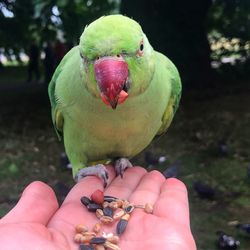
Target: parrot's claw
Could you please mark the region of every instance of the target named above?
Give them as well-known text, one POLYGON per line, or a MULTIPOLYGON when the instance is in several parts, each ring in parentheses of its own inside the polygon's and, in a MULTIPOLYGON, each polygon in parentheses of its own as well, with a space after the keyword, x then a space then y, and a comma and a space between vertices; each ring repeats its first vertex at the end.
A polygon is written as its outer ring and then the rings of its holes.
POLYGON ((123 177, 123 175, 126 169, 129 168, 133 167, 133 166, 130 161, 126 158, 119 158, 119 159, 115 161, 114 165, 115 167, 115 171, 117 176, 120 175, 121 177, 122 179, 123 177))
POLYGON ((99 164, 92 166, 83 168, 80 170, 79 171, 76 176, 76 181, 78 182, 82 179, 87 176, 98 176, 101 180, 102 178, 104 185, 104 189, 107 185, 107 182, 109 177, 108 172, 106 168, 103 164, 99 164))

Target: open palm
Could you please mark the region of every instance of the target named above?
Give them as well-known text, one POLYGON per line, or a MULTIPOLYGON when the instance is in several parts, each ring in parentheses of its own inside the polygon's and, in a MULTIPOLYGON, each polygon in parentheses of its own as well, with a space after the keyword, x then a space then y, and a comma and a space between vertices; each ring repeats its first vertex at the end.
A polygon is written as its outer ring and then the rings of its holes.
MULTIPOLYGON (((112 167, 108 167, 109 173, 109 183, 107 187, 104 191, 105 195, 110 195, 129 200, 132 203, 137 204, 154 203, 154 209, 153 214, 147 214, 141 209, 136 209, 132 214, 125 232, 121 235, 119 244, 120 248, 129 250, 142 249, 147 250, 157 249, 180 250, 192 250, 196 249, 189 225, 189 214, 187 192, 184 184, 176 179, 172 178, 166 180, 161 173, 157 171, 147 172, 141 167, 135 167, 127 170, 122 180, 119 176, 115 178, 114 172, 112 167)), ((91 230, 97 220, 96 216, 88 211, 80 202, 80 198, 84 195, 89 196, 97 189, 103 189, 102 182, 95 177, 87 177, 73 187, 60 208, 58 208, 58 204, 54 193, 49 186, 40 182, 35 182, 29 185, 25 190, 18 204, 4 217, 0 221, 0 235, 1 249, 6 250, 20 249, 31 250, 50 250, 57 249, 63 250, 78 249, 79 247, 73 240, 75 232, 75 225, 80 224, 84 224, 91 230)), ((115 225, 103 227, 106 233, 115 232, 115 225)))

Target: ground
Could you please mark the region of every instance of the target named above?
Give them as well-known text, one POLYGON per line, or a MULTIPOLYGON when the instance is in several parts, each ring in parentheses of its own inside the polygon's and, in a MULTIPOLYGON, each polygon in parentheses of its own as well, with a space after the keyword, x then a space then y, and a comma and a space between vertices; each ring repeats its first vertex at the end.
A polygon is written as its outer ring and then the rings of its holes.
MULTIPOLYGON (((250 236, 240 232, 235 228, 228 226, 228 221, 250 222, 249 216, 250 206, 250 178, 247 174, 247 168, 250 162, 250 139, 249 135, 250 119, 250 100, 249 96, 250 90, 246 82, 242 82, 233 85, 223 86, 218 85, 216 89, 210 90, 185 91, 178 111, 168 133, 153 143, 146 151, 151 151, 155 154, 168 156, 166 162, 157 166, 161 171, 174 164, 178 165, 179 173, 178 177, 187 185, 189 191, 191 226, 199 250, 211 250, 216 249, 215 242, 217 238, 216 231, 222 230, 236 237, 241 243, 240 249, 246 250, 250 248, 250 236), (200 199, 192 186, 197 180, 208 184, 216 189, 215 197, 211 200, 205 199, 200 199)), ((41 180, 49 184, 56 190, 59 200, 62 201, 67 191, 74 183, 72 179, 71 172, 62 167, 60 156, 64 151, 63 146, 58 140, 52 125, 50 115, 50 109, 47 95, 46 84, 38 83, 26 83, 24 74, 19 74, 18 68, 10 74, 11 70, 1 73, 0 88, 0 185, 1 192, 0 203, 0 216, 4 215, 17 201, 24 187, 33 180, 41 180)), ((144 159, 145 151, 134 159, 134 163, 147 166, 144 159)))

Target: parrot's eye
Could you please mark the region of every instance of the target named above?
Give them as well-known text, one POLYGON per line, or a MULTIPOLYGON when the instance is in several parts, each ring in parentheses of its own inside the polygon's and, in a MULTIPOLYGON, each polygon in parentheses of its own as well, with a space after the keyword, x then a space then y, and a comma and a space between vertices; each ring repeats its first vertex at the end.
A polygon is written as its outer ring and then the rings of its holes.
POLYGON ((141 43, 140 46, 140 51, 143 51, 144 47, 143 43, 141 43))
POLYGON ((137 52, 137 56, 142 56, 143 55, 144 45, 143 41, 142 39, 140 43, 139 50, 137 52))

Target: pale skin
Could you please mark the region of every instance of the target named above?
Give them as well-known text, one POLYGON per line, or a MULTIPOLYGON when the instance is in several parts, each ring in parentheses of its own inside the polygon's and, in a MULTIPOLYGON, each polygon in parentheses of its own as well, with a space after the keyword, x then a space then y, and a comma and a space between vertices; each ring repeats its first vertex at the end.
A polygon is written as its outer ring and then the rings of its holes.
MULTIPOLYGON (((195 250, 196 246, 190 229, 188 200, 186 187, 182 182, 174 178, 166 179, 160 172, 156 171, 146 172, 146 170, 140 167, 134 167, 129 169, 124 173, 124 177, 115 177, 115 173, 112 167, 108 166, 109 178, 108 184, 104 191, 105 195, 111 195, 127 199, 135 204, 144 204, 148 202, 154 204, 154 209, 153 214, 147 214, 141 209, 136 209, 132 214, 126 230, 120 239, 119 245, 121 249, 133 250, 138 249, 150 250, 155 249, 182 250, 195 250)), ((49 186, 41 182, 34 182, 27 186, 16 206, 5 216, 0 221, 0 244, 2 250, 11 250, 15 249, 22 250, 71 250, 79 249, 79 245, 74 243, 73 239, 75 232, 75 225, 82 223, 91 229, 97 221, 95 215, 91 213, 80 203, 80 199, 83 195, 89 196, 97 189, 103 190, 103 184, 101 180, 94 176, 90 176, 83 179, 73 187, 60 207, 53 191, 49 186)), ((115 232, 115 226, 105 226, 104 232, 115 232)))

